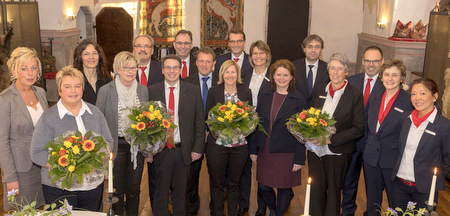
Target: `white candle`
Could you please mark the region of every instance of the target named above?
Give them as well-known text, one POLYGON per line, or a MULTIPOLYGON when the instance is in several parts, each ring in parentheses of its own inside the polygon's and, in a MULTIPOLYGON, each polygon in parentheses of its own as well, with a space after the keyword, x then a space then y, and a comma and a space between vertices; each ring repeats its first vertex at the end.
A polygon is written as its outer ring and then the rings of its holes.
POLYGON ((306 189, 305 203, 304 208, 304 214, 302 215, 306 216, 309 216, 310 197, 311 185, 310 186, 311 181, 311 177, 308 178, 308 183, 306 189))
POLYGON ((113 159, 112 161, 113 157, 113 153, 111 151, 109 161, 109 165, 108 182, 108 193, 113 193, 113 159))
POLYGON ((436 184, 437 174, 436 176, 437 172, 437 168, 435 166, 434 172, 433 179, 432 177, 432 182, 430 190, 429 198, 428 203, 429 206, 434 206, 434 200, 436 184))

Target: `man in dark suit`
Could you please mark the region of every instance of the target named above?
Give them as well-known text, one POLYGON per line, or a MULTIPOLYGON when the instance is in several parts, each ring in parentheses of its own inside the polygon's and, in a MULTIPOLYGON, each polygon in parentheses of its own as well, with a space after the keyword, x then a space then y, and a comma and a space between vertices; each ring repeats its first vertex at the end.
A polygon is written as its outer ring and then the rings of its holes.
POLYGON ((167 146, 161 152, 154 155, 153 160, 156 172, 156 186, 153 212, 155 216, 164 216, 168 215, 169 189, 172 190, 173 215, 186 215, 186 194, 188 178, 191 163, 199 159, 203 153, 205 141, 205 129, 203 105, 199 88, 192 84, 180 80, 181 66, 181 58, 174 55, 170 55, 163 58, 162 63, 165 80, 149 87, 149 99, 155 101, 161 101, 167 105, 168 113, 172 116, 172 120, 178 128, 168 131, 167 140, 167 146))
MULTIPOLYGON (((367 113, 370 102, 374 96, 379 94, 384 88, 378 76, 381 67, 384 62, 382 50, 376 46, 370 46, 364 52, 362 61, 364 68, 364 73, 359 73, 348 78, 349 84, 355 87, 363 93, 364 103, 365 118, 367 121, 367 113)), ((352 157, 352 161, 347 172, 342 193, 342 215, 354 215, 357 208, 357 206, 355 202, 357 193, 358 184, 360 176, 362 164, 362 157, 364 150, 365 140, 364 137, 357 141, 357 148, 352 157)))
POLYGON ((292 62, 296 68, 296 89, 307 99, 308 105, 311 100, 312 92, 315 91, 317 86, 320 86, 320 84, 326 84, 330 81, 327 68, 327 63, 319 59, 322 53, 324 46, 324 40, 319 36, 314 34, 306 37, 302 44, 302 48, 305 54, 305 58, 299 59, 292 62))
POLYGON ((183 29, 178 32, 175 37, 173 44, 174 50, 175 48, 176 55, 180 57, 182 61, 181 70, 181 78, 185 78, 193 74, 197 73, 196 61, 195 57, 190 55, 191 50, 193 47, 193 43, 192 32, 188 30, 183 29))
MULTIPOLYGON (((248 54, 243 51, 245 46, 246 38, 245 34, 242 29, 238 28, 232 28, 229 33, 228 36, 228 47, 230 48, 231 52, 222 55, 217 58, 214 73, 218 75, 221 65, 227 60, 232 60, 236 61, 241 68, 241 72, 244 72, 251 71, 250 68, 253 68, 252 67, 249 62, 248 54)), ((244 74, 241 74, 241 77, 244 77, 244 74)))
POLYGON ((140 62, 136 78, 138 82, 145 86, 149 86, 156 83, 165 80, 162 74, 161 65, 158 61, 151 60, 151 57, 154 51, 154 42, 153 38, 149 35, 142 35, 135 38, 133 44, 133 53, 140 58, 140 62))
MULTIPOLYGON (((196 64, 199 73, 193 74, 187 78, 183 80, 194 84, 199 87, 201 92, 203 102, 204 110, 206 105, 206 100, 208 93, 209 88, 216 85, 219 80, 218 74, 212 73, 215 62, 215 54, 213 50, 208 47, 204 47, 197 52, 196 64)), ((199 160, 192 162, 190 169, 188 185, 187 190, 187 216, 193 215, 193 216, 197 215, 200 205, 200 201, 198 193, 199 186, 199 175, 201 168, 202 162, 204 157, 203 153, 199 160)), ((207 118, 207 114, 205 111, 205 119, 207 118)))

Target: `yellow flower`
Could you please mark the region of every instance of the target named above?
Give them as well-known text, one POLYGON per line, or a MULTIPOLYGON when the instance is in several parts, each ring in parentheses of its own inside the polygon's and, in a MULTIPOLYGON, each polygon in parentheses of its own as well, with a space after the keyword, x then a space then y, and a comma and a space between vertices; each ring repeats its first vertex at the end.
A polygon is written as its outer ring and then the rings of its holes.
POLYGON ((143 114, 139 114, 139 118, 143 118, 144 117, 143 114))
POLYGON ((309 109, 308 113, 310 114, 314 114, 315 113, 315 109, 313 107, 309 109))
POLYGON ((231 108, 232 111, 235 111, 237 107, 234 103, 231 108))
POLYGON ((79 146, 74 146, 72 149, 73 153, 75 154, 79 154, 80 150, 78 147, 79 146))
POLYGON ((148 117, 150 120, 154 120, 155 119, 155 115, 153 114, 149 114, 148 117))
POLYGON ((154 113, 153 113, 156 118, 160 120, 162 119, 162 114, 161 116, 160 110, 155 110, 154 113))
POLYGON ((70 148, 72 145, 72 143, 68 141, 66 141, 65 140, 64 145, 66 148, 70 148))
POLYGON ((224 122, 224 118, 220 117, 218 117, 217 120, 221 122, 224 122))
POLYGON ((245 113, 241 116, 244 118, 246 118, 248 115, 248 113, 245 113))
POLYGON ((136 125, 136 129, 139 131, 141 131, 145 129, 145 123, 144 122, 140 122, 136 125))
POLYGON ((131 124, 131 128, 134 129, 136 129, 136 124, 131 124))
POLYGON ((169 128, 170 126, 170 122, 168 120, 164 119, 162 121, 162 126, 165 128, 169 128))
POLYGON ((230 102, 229 100, 226 106, 229 108, 233 107, 232 106, 231 100, 230 102))
POLYGON ((87 140, 83 142, 82 146, 83 150, 87 152, 92 151, 95 147, 95 143, 91 140, 87 140))
POLYGON ((74 165, 70 165, 68 168, 69 173, 70 172, 73 172, 75 170, 75 166, 74 165))
POLYGON ((303 121, 299 118, 296 119, 298 123, 302 122, 303 121))
POLYGON ((321 111, 318 109, 315 111, 315 115, 318 117, 321 111))
POLYGON ((52 156, 55 156, 59 154, 56 152, 52 152, 52 156))
POLYGON ((152 105, 149 106, 149 111, 152 112, 154 111, 154 106, 152 105))

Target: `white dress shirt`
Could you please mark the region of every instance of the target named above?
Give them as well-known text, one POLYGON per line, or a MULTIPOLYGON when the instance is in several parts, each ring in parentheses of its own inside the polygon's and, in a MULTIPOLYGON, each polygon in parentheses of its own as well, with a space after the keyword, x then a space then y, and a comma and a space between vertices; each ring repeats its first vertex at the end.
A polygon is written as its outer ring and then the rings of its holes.
POLYGON ((231 60, 235 61, 234 60, 235 58, 239 58, 238 62, 236 63, 238 64, 240 68, 242 68, 244 57, 244 52, 242 52, 240 56, 236 57, 232 52, 231 55, 231 60))
POLYGON ((179 130, 179 118, 178 114, 179 102, 180 88, 180 84, 179 80, 174 86, 171 86, 165 81, 164 80, 165 97, 166 101, 165 101, 167 109, 169 108, 169 107, 170 87, 175 87, 173 91, 174 97, 174 121, 173 123, 178 126, 176 127, 178 128, 174 129, 174 143, 180 143, 181 141, 179 130))
POLYGON ((137 74, 139 78, 140 82, 142 80, 140 80, 142 76, 142 71, 141 67, 146 67, 146 70, 145 68, 144 72, 147 78, 147 82, 148 81, 149 75, 150 63, 152 61, 149 61, 149 62, 146 66, 140 65, 138 68, 138 74, 137 74))
MULTIPOLYGON (((190 71, 190 54, 185 60, 181 60, 183 61, 181 62, 185 61, 186 63, 187 71, 187 75, 188 77, 190 73, 189 69, 190 71)), ((181 65, 181 72, 184 66, 183 63, 181 65)))
MULTIPOLYGON (((378 74, 377 74, 372 77, 370 78, 372 79, 370 83, 370 91, 369 96, 372 91, 376 81, 378 78, 378 74)), ((365 73, 364 82, 363 89, 363 93, 364 95, 365 88, 367 84, 367 82, 370 77, 365 73)))
POLYGON ((211 71, 211 74, 210 72, 207 76, 203 76, 200 72, 198 73, 199 77, 199 81, 201 93, 202 96, 203 94, 203 82, 202 78, 206 77, 210 77, 209 78, 206 82, 209 90, 210 87, 211 89, 212 83, 212 73, 214 71, 211 71))
POLYGON ((61 99, 57 102, 57 106, 60 119, 61 119, 66 115, 74 116, 76 121, 77 126, 77 130, 81 132, 84 135, 86 133, 86 129, 82 119, 82 115, 87 111, 88 113, 92 114, 91 110, 89 108, 83 100, 81 100, 82 105, 79 112, 77 116, 76 116, 68 110, 66 108, 63 104, 61 100, 61 99))
POLYGON ((255 107, 257 104, 257 100, 260 88, 264 80, 268 69, 266 67, 266 70, 262 73, 259 75, 256 74, 254 68, 253 71, 252 76, 249 85, 249 89, 251 90, 252 96, 252 102, 255 107))

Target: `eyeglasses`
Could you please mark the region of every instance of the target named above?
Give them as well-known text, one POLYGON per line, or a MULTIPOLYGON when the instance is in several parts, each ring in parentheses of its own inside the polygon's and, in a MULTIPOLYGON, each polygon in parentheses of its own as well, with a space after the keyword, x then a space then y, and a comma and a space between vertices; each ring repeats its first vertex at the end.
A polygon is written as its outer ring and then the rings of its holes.
POLYGON ((187 46, 193 43, 191 42, 176 42, 174 43, 180 46, 185 45, 183 46, 187 46))
POLYGON ((377 64, 381 62, 381 58, 380 60, 372 60, 364 59, 364 61, 363 59, 364 63, 369 64, 374 63, 372 64, 377 64))
POLYGON ((137 69, 137 67, 122 67, 123 70, 130 71, 136 71, 137 69))
POLYGON ((133 46, 136 48, 140 48, 138 49, 144 48, 145 49, 149 49, 152 47, 149 45, 144 45, 138 44, 133 46))
POLYGON ((179 69, 182 67, 178 66, 164 66, 163 69, 167 71, 171 71, 173 69, 175 71, 181 70, 179 69))
POLYGON ((245 41, 243 40, 230 40, 229 43, 234 44, 241 44, 245 41))

